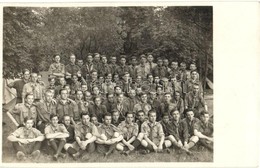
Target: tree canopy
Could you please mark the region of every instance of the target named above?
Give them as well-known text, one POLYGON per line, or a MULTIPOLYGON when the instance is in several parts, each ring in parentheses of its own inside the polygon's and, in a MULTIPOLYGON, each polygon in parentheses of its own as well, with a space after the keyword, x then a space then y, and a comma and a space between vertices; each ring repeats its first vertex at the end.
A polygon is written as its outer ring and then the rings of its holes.
POLYGON ((200 7, 196 6, 182 7, 156 7, 151 7, 52 7, 48 8, 34 7, 4 7, 3 42, 3 62, 4 73, 11 72, 20 71, 24 68, 34 69, 38 71, 44 71, 48 69, 54 54, 61 54, 63 63, 67 62, 70 53, 75 53, 77 57, 81 58, 85 60, 88 53, 98 52, 108 56, 124 54, 128 56, 138 56, 144 53, 150 52, 156 57, 163 57, 167 58, 171 61, 175 60, 180 62, 184 61, 187 63, 195 62, 205 82, 206 76, 213 81, 213 14, 212 7, 200 7))

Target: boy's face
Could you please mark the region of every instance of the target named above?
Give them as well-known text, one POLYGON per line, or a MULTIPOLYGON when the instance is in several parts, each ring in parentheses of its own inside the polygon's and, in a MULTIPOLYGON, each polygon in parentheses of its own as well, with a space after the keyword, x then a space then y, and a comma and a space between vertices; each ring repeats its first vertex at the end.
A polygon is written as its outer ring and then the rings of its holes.
POLYGON ((143 112, 138 113, 138 117, 137 115, 138 120, 143 121, 144 121, 145 117, 143 112))
POLYGON ((186 113, 187 118, 191 121, 193 120, 194 116, 194 115, 193 111, 190 111, 186 113))
POLYGON ((64 119, 64 124, 67 126, 71 125, 70 124, 70 116, 65 116, 64 119))
POLYGON ((26 101, 29 105, 33 104, 34 98, 34 96, 32 95, 28 95, 26 99, 26 101))
POLYGON ((169 121, 169 116, 164 116, 163 118, 163 122, 168 123, 169 121))
POLYGON ((173 120, 178 121, 180 117, 180 115, 178 111, 174 111, 172 114, 173 118, 173 120))
POLYGON ((105 116, 104 119, 104 121, 103 121, 105 125, 110 125, 111 123, 112 117, 110 116, 105 116))
POLYGON ((25 124, 25 127, 28 129, 32 129, 32 127, 34 123, 34 121, 30 119, 28 119, 25 124))
POLYGON ((91 120, 93 124, 97 124, 98 122, 97 117, 92 117, 91 120))
POLYGON ((118 112, 114 112, 112 116, 114 121, 118 121, 119 117, 119 113, 118 112))
POLYGON ((156 113, 155 112, 151 112, 148 116, 150 122, 153 123, 156 121, 156 113))
POLYGON ((82 117, 82 121, 83 125, 87 125, 90 121, 90 119, 89 115, 83 115, 82 117))
POLYGON ((127 123, 131 123, 129 124, 133 123, 134 118, 133 114, 127 114, 126 119, 127 123))
POLYGON ((58 124, 58 117, 56 116, 52 118, 51 121, 52 125, 56 127, 58 124))

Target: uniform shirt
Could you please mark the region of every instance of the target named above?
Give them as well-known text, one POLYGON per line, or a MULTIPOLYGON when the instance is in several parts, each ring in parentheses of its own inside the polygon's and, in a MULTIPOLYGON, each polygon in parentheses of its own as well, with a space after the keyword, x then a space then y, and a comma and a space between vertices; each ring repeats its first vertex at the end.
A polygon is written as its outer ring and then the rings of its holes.
POLYGON ((49 74, 53 75, 53 73, 60 73, 65 74, 65 65, 60 63, 52 63, 49 68, 49 74))
POLYGON ((180 69, 179 72, 178 76, 180 77, 178 77, 181 82, 185 82, 188 78, 187 79, 188 75, 188 71, 186 70, 184 70, 180 69))
POLYGON ((91 133, 93 136, 97 136, 98 135, 98 131, 97 127, 92 123, 90 122, 86 125, 81 124, 83 123, 78 123, 75 127, 75 137, 79 137, 81 141, 85 141, 86 139, 86 135, 87 133, 91 133))
POLYGON ((156 98, 152 100, 151 97, 150 99, 149 97, 147 102, 151 105, 152 109, 156 110, 154 111, 159 111, 160 104, 161 104, 159 100, 156 98))
POLYGON ((138 65, 129 65, 130 72, 129 72, 131 77, 134 79, 136 79, 136 69, 138 65))
POLYGON ((107 111, 107 110, 105 106, 101 104, 102 105, 98 106, 95 104, 91 106, 89 106, 89 111, 90 115, 94 115, 97 116, 98 122, 102 122, 102 121, 103 113, 104 115, 107 111))
POLYGON ((98 72, 99 72, 99 76, 105 76, 105 74, 108 74, 112 72, 111 66, 107 65, 109 64, 102 64, 104 63, 100 64, 100 66, 98 72))
POLYGON ((120 78, 121 77, 126 73, 124 72, 129 72, 132 70, 129 68, 130 67, 126 65, 124 66, 121 65, 117 67, 116 71, 117 75, 118 73, 120 78))
POLYGON ((165 135, 164 134, 162 126, 159 122, 152 123, 147 120, 147 121, 144 122, 141 126, 141 132, 145 134, 149 139, 157 145, 159 144, 160 140, 161 137, 165 135))
POLYGON ((168 77, 168 72, 165 66, 159 66, 157 65, 153 70, 152 74, 154 75, 152 76, 159 76, 160 78, 164 77, 168 77))
POLYGON ((203 123, 201 120, 196 127, 195 125, 195 129, 196 129, 204 135, 209 137, 213 137, 213 124, 209 122, 207 123, 203 123))
POLYGON ((169 123, 168 125, 167 123, 166 131, 169 135, 173 135, 176 140, 177 141, 181 140, 181 141, 185 142, 184 141, 188 142, 189 134, 187 124, 184 122, 171 120, 169 123))
POLYGON ((170 135, 168 130, 169 122, 166 122, 162 120, 158 122, 162 125, 163 131, 165 135, 165 136, 169 136, 170 135))
POLYGON ((33 139, 43 135, 40 131, 35 128, 28 129, 25 127, 21 127, 17 129, 12 133, 10 134, 16 137, 16 138, 27 139, 33 139))
POLYGON ((66 142, 69 143, 73 143, 75 140, 75 129, 73 125, 66 126, 65 124, 65 126, 66 128, 69 133, 69 137, 66 138, 66 142))
POLYGON ((134 106, 139 103, 138 99, 135 97, 131 98, 130 96, 128 99, 129 107, 129 109, 130 111, 134 111, 134 106))
POLYGON ((125 99, 121 104, 117 102, 112 108, 113 110, 117 110, 119 113, 119 120, 123 121, 125 119, 125 115, 128 111, 129 113, 129 105, 127 101, 125 99))
POLYGON ((113 120, 113 117, 111 123, 112 124, 117 127, 118 127, 118 126, 121 122, 120 118, 119 117, 117 121, 113 120))
POLYGON ((150 73, 150 67, 146 64, 142 65, 138 65, 135 70, 135 76, 140 76, 143 78, 141 79, 146 79, 148 74, 150 73))
MULTIPOLYGON (((86 113, 88 110, 88 108, 83 100, 81 100, 75 99, 75 101, 78 107, 78 112, 80 117, 81 113, 86 113)), ((80 119, 79 117, 78 119, 80 119)))
POLYGON ((175 104, 171 102, 169 104, 165 102, 166 103, 161 103, 160 106, 160 111, 159 109, 160 113, 158 117, 157 115, 157 117, 159 121, 162 117, 163 113, 168 113, 168 114, 171 118, 171 114, 170 114, 172 110, 174 110, 176 108, 176 104, 175 104))
POLYGON ((197 95, 196 96, 193 92, 189 92, 185 97, 185 107, 192 108, 190 109, 195 109, 199 110, 198 109, 205 106, 206 104, 205 100, 204 99, 200 93, 197 95))
POLYGON ((67 72, 73 75, 74 74, 78 74, 76 73, 80 72, 80 70, 81 70, 79 66, 75 64, 68 64, 67 66, 66 64, 65 71, 67 72))
POLYGON ((36 122, 37 116, 37 112, 35 104, 30 105, 26 103, 25 104, 21 103, 17 104, 16 104, 14 108, 11 112, 11 114, 15 114, 18 115, 18 119, 17 120, 18 124, 23 124, 24 122, 24 118, 26 117, 30 117, 28 118, 32 117, 34 121, 35 124, 36 122))
POLYGON ((34 97, 34 99, 38 99, 40 100, 42 99, 44 94, 44 90, 42 86, 38 83, 34 83, 31 82, 27 83, 26 83, 23 88, 22 97, 25 98, 26 94, 31 93, 33 93, 34 97))
POLYGON ((192 121, 190 121, 186 118, 181 121, 182 122, 187 125, 188 133, 189 133, 189 137, 193 136, 194 134, 194 129, 195 129, 199 130, 199 126, 201 121, 197 118, 194 117, 192 121))
POLYGON ((110 102, 107 100, 105 100, 102 104, 106 106, 107 112, 112 113, 113 107, 115 106, 116 102, 115 101, 111 102, 110 102))
POLYGON ((89 64, 91 63, 86 63, 82 68, 81 67, 82 75, 85 79, 89 79, 91 71, 95 69, 96 70, 97 70, 97 66, 96 68, 93 63, 89 64))
POLYGON ((27 82, 24 81, 24 79, 19 79, 21 80, 17 80, 8 84, 8 87, 15 88, 16 89, 17 97, 18 98, 20 98, 21 100, 22 96, 23 88, 24 86, 27 82))
POLYGON ((137 137, 138 133, 138 127, 137 123, 134 123, 130 124, 125 121, 123 121, 118 125, 118 129, 119 128, 121 133, 122 133, 124 139, 127 140, 131 139, 133 136, 137 137))
POLYGON ((78 120, 80 120, 80 116, 78 108, 78 106, 75 101, 71 100, 65 100, 59 99, 61 100, 58 100, 56 108, 56 112, 59 118, 59 121, 61 121, 64 115, 68 115, 73 118, 73 119, 77 121, 78 120))
POLYGON ((152 62, 148 62, 145 64, 149 67, 150 71, 149 73, 152 73, 153 69, 157 66, 157 64, 152 62))
POLYGON ((199 84, 199 92, 202 93, 203 93, 203 88, 201 82, 200 83, 199 79, 194 80, 192 79, 188 79, 185 83, 185 87, 183 89, 185 93, 187 93, 193 90, 193 85, 196 84, 194 83, 199 84))
POLYGON ((136 123, 138 126, 138 133, 142 132, 141 131, 141 125, 144 123, 145 119, 143 122, 139 120, 137 120, 136 123))
POLYGON ((179 68, 173 69, 172 67, 170 70, 170 77, 175 78, 177 78, 177 75, 179 77, 180 76, 180 72, 179 68))
POLYGON ((69 133, 64 125, 65 124, 57 124, 57 126, 54 126, 51 124, 46 126, 44 131, 45 133, 45 135, 50 134, 59 133, 57 132, 64 133, 68 133, 69 135, 69 133))
POLYGON ((52 101, 50 103, 46 101, 42 100, 42 101, 36 103, 36 107, 38 119, 38 121, 41 121, 45 123, 49 123, 51 122, 50 117, 51 114, 56 114, 56 103, 52 101))
POLYGON ((104 134, 108 139, 108 140, 113 138, 114 133, 116 132, 120 133, 120 131, 117 127, 112 124, 108 125, 108 126, 104 124, 101 124, 98 128, 99 134, 104 134))
POLYGON ((176 107, 180 114, 182 114, 184 111, 184 102, 182 98, 179 98, 179 100, 176 100, 174 97, 172 102, 176 105, 176 107))
POLYGON ((113 74, 117 72, 118 65, 116 64, 109 64, 109 65, 111 69, 111 73, 113 74))

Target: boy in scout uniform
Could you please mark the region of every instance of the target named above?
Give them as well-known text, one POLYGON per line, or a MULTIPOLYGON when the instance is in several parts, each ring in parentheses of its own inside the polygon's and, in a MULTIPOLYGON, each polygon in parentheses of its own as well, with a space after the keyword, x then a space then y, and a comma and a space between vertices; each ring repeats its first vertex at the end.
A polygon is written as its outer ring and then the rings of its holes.
POLYGON ((26 117, 33 118, 34 124, 36 124, 37 114, 36 107, 34 103, 34 95, 31 93, 30 93, 25 96, 25 103, 20 103, 15 105, 14 109, 11 110, 7 112, 7 114, 18 128, 18 126, 23 126, 24 118, 26 117))
POLYGON ((24 160, 28 155, 33 157, 35 159, 39 158, 40 152, 39 148, 40 150, 41 143, 44 139, 44 135, 38 130, 37 129, 32 127, 34 123, 34 119, 31 117, 25 117, 24 120, 24 126, 19 128, 9 135, 7 139, 12 142, 14 148, 17 153, 16 154, 18 160, 24 160))
MULTIPOLYGON (((81 123, 78 123, 75 127, 75 138, 76 142, 75 142, 68 148, 67 152, 72 155, 73 159, 76 160, 81 156, 82 156, 85 151, 87 151, 87 153, 93 153, 95 150, 95 146, 94 142, 99 134, 98 133, 97 127, 92 123, 90 121, 90 117, 89 113, 82 113, 81 116, 81 123)), ((86 155, 82 157, 86 158, 88 156, 86 155)))
POLYGON ((65 154, 61 153, 61 151, 63 148, 66 142, 66 138, 69 137, 69 133, 64 125, 65 124, 59 124, 58 122, 59 120, 57 115, 53 114, 50 117, 51 121, 51 124, 46 127, 45 130, 45 136, 49 141, 49 143, 51 147, 54 151, 53 160, 55 160, 57 161, 59 156, 60 157, 65 158, 66 156, 65 154))
POLYGON ((97 144, 97 151, 100 153, 104 154, 104 157, 106 157, 114 151, 114 149, 116 149, 117 142, 121 141, 123 138, 122 134, 121 136, 120 134, 120 130, 115 126, 111 124, 112 117, 110 113, 105 113, 103 116, 103 124, 102 124, 98 127, 99 131, 100 137, 98 137, 96 142, 97 144))
POLYGON ((118 127, 123 136, 123 138, 121 142, 117 144, 116 149, 120 151, 126 151, 127 149, 132 150, 134 149, 134 146, 132 144, 136 138, 138 134, 138 125, 132 121, 134 121, 134 113, 130 112, 129 111, 126 115, 126 120, 121 122, 118 127))
POLYGON ((143 123, 141 127, 141 131, 144 135, 144 139, 141 141, 142 147, 143 145, 145 149, 140 153, 145 154, 150 153, 150 151, 158 152, 162 152, 163 148, 163 144, 165 139, 165 137, 162 126, 159 122, 156 122, 156 111, 152 110, 150 110, 148 114, 148 120, 143 123))

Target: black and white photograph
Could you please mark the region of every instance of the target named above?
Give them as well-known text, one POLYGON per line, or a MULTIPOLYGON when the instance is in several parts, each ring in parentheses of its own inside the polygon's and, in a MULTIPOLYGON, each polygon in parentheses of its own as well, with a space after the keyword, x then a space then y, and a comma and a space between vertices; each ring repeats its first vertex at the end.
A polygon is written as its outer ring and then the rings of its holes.
POLYGON ((3 49, 2 76, 3 80, 2 115, 2 163, 61 163, 148 162, 204 162, 214 163, 214 120, 213 101, 214 97, 213 76, 213 6, 83 6, 37 7, 29 6, 3 6, 3 49))

